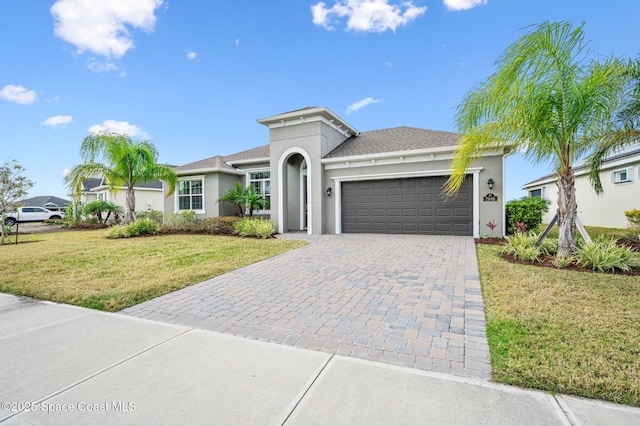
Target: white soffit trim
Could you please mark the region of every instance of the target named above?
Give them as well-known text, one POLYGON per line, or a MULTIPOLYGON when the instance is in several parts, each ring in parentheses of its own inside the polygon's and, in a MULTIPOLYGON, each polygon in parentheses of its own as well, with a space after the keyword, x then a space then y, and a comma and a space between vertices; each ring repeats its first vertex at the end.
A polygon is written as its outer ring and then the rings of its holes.
POLYGON ((232 165, 244 165, 254 163, 259 163, 270 162, 270 157, 263 157, 261 158, 249 159, 232 161, 228 161, 227 164, 232 165))
MULTIPOLYGON (((353 167, 364 167, 374 165, 384 165, 433 161, 451 160, 454 156, 455 151, 455 147, 439 147, 414 150, 400 151, 344 157, 322 159, 321 163, 325 164, 325 170, 352 168, 353 167)), ((486 152, 483 156, 487 156, 504 155, 502 151, 494 150, 486 152)))
MULTIPOLYGON (((386 173, 376 174, 371 174, 348 176, 342 176, 332 177, 331 179, 336 182, 356 181, 367 180, 377 180, 403 178, 421 177, 436 176, 446 176, 451 174, 454 171, 450 169, 442 169, 440 170, 430 170, 407 172, 386 173)), ((466 170, 465 174, 479 173, 484 167, 476 167, 474 168, 470 168, 466 170)))
POLYGON ((184 170, 180 171, 176 171, 176 175, 180 177, 186 177, 197 174, 224 173, 236 175, 245 175, 244 171, 234 170, 218 167, 212 168, 207 168, 184 170))

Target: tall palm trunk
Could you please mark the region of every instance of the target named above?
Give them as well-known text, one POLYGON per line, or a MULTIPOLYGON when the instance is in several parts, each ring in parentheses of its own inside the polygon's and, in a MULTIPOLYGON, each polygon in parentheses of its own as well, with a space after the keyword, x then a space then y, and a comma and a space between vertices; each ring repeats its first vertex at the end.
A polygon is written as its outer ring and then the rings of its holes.
POLYGON ((575 176, 570 172, 566 175, 562 172, 558 176, 558 226, 559 230, 558 249, 558 256, 562 256, 567 257, 571 255, 575 247, 576 239, 576 228, 577 206, 575 195, 575 176))
POLYGON ((135 214, 135 195, 133 185, 128 185, 127 189, 126 200, 127 211, 126 213, 125 222, 129 223, 131 222, 135 222, 136 219, 135 214))

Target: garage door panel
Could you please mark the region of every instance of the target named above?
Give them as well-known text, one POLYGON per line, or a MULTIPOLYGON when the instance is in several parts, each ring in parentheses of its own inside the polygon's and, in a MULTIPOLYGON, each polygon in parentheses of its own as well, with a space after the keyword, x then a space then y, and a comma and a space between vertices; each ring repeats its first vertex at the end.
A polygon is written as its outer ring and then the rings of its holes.
POLYGON ((472 221, 473 212, 472 201, 472 179, 468 176, 456 197, 444 199, 441 193, 447 177, 425 177, 417 178, 351 182, 343 182, 342 187, 342 232, 406 233, 413 234, 472 235, 473 230, 472 221))

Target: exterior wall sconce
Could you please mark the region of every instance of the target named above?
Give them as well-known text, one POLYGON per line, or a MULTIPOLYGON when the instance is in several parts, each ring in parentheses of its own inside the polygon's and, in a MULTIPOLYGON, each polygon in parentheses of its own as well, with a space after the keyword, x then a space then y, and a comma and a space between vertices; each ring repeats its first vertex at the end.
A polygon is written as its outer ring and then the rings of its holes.
POLYGON ((332 192, 332 188, 330 187, 329 186, 326 190, 326 192, 327 196, 331 196, 332 192))
POLYGON ((494 182, 492 178, 489 178, 488 182, 487 183, 489 187, 490 190, 492 190, 495 182, 494 182))

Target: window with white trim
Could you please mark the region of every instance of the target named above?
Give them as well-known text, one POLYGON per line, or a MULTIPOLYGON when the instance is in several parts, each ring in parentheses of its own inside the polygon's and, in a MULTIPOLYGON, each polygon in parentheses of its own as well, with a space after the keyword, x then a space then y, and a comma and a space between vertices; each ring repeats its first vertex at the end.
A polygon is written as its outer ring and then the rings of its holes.
POLYGON ((260 195, 264 196, 267 202, 263 210, 258 211, 266 213, 270 210, 271 195, 270 178, 270 171, 267 170, 263 171, 257 171, 249 172, 247 178, 248 182, 248 186, 252 187, 255 192, 260 195))
POLYGON ((193 179, 191 180, 183 180, 179 181, 178 194, 178 210, 183 211, 187 210, 200 211, 204 210, 204 202, 203 179, 193 179))
POLYGON ((541 198, 545 197, 546 193, 546 187, 542 187, 537 189, 531 190, 529 192, 529 197, 541 197, 541 198))
POLYGON ((633 169, 629 168, 628 169, 624 169, 613 171, 611 175, 612 177, 612 182, 617 184, 618 183, 631 182, 632 180, 632 170, 633 169))

